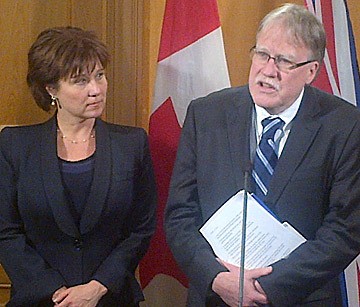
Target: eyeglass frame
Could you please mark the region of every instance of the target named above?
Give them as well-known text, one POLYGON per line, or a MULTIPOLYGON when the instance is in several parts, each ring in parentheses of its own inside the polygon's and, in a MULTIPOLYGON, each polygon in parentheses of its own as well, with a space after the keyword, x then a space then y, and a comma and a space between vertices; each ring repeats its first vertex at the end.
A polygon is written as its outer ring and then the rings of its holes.
POLYGON ((271 60, 269 59, 273 59, 274 61, 275 66, 281 71, 290 71, 310 63, 317 61, 316 59, 304 61, 304 62, 297 63, 290 60, 280 55, 274 57, 265 51, 258 50, 254 45, 250 50, 251 59, 253 59, 254 55, 259 53, 260 52, 265 55, 267 55, 268 58, 266 62, 267 63, 271 60), (281 69, 278 65, 278 63, 279 59, 283 59, 290 63, 291 64, 292 64, 289 68, 283 69, 281 69))

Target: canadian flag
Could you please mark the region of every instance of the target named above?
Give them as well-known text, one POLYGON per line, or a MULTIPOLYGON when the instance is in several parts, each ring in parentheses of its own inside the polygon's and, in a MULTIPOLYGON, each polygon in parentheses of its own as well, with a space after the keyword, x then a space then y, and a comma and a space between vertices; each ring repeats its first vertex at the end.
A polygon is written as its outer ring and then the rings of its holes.
MULTIPOLYGON (((318 77, 315 81, 313 85, 323 90, 334 94, 345 99, 360 108, 360 82, 354 37, 348 9, 345 0, 305 0, 306 7, 317 16, 322 22, 326 31, 327 41, 327 46, 323 66, 318 77)), ((342 285, 343 307, 360 307, 360 272, 359 268, 360 260, 360 254, 346 269, 343 274, 339 277, 342 285)))
POLYGON ((145 293, 148 304, 152 306, 184 306, 177 294, 172 295, 175 286, 182 287, 185 297, 187 282, 186 278, 177 265, 166 243, 163 225, 163 214, 168 195, 168 189, 182 126, 185 118, 188 105, 193 99, 230 86, 230 83, 223 44, 223 40, 216 0, 167 0, 165 9, 158 60, 154 99, 150 118, 149 133, 150 146, 157 183, 158 195, 157 228, 148 252, 140 264, 139 271, 140 281, 145 293))

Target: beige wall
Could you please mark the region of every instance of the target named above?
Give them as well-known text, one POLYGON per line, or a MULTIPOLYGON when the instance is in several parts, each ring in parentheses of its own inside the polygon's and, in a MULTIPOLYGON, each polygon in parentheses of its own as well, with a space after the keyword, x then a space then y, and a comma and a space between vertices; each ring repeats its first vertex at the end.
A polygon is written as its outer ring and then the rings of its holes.
MULTIPOLYGON (((25 80, 26 74, 26 57, 29 46, 41 30, 50 26, 73 25, 96 31, 107 44, 112 56, 112 61, 107 72, 109 81, 108 102, 104 118, 113 122, 147 127, 155 79, 157 58, 165 0, 61 0, 0 0, 0 7, 2 14, 0 21, 0 66, 2 70, 0 77, 0 90, 2 94, 0 101, 0 125, 9 124, 27 124, 45 120, 50 115, 37 108, 28 91, 25 80)), ((267 12, 283 2, 278 0, 218 0, 219 11, 223 31, 226 53, 232 85, 246 84, 249 65, 248 49, 254 44, 255 32, 259 21, 267 12)), ((348 0, 358 49, 360 55, 360 2, 356 0, 348 0)), ((304 0, 293 0, 292 2, 302 4, 304 0)))
MULTIPOLYGON (((300 4, 304 4, 303 0, 282 1, 280 0, 254 0, 250 1, 242 0, 238 1, 234 0, 218 0, 221 22, 223 30, 224 40, 230 75, 233 85, 243 84, 247 82, 247 73, 249 69, 250 63, 248 55, 248 51, 255 43, 254 39, 258 23, 269 11, 285 2, 290 2, 300 4)), ((360 59, 360 0, 347 0, 348 6, 351 14, 357 45, 358 55, 358 59, 360 59)))
MULTIPOLYGON (((40 31, 48 27, 69 25, 78 26, 95 31, 108 46, 112 57, 107 73, 109 81, 108 102, 104 118, 113 122, 140 126, 147 128, 156 71, 156 66, 165 0, 14 0, 0 0, 1 17, 0 22, 0 71, 0 125, 12 125, 36 123, 47 119, 50 115, 40 110, 30 96, 25 80, 27 67, 27 52, 31 44, 40 31)), ((232 85, 246 84, 249 65, 248 49, 254 44, 254 37, 258 22, 270 10, 284 2, 277 0, 218 0, 219 12, 222 25, 227 58, 232 85)), ((347 0, 352 19, 359 57, 360 53, 360 0, 347 0)), ((0 271, 0 307, 3 302, 2 290, 8 295, 7 281, 0 271)), ((302 4, 303 0, 295 0, 291 2, 302 4)))
MULTIPOLYGON (((286 1, 276 0, 218 0, 219 13, 222 27, 226 54, 231 82, 233 86, 244 84, 247 82, 248 71, 250 66, 248 51, 254 44, 255 33, 259 22, 269 11, 285 2, 304 4, 304 0, 290 0, 286 1)), ((151 4, 151 19, 152 23, 151 32, 150 65, 150 85, 152 85, 156 71, 156 60, 161 27, 161 21, 165 5, 165 0, 158 0, 151 4)), ((360 0, 347 0, 348 5, 351 16, 358 52, 358 59, 360 59, 360 0)))
POLYGON ((146 125, 148 113, 147 103, 142 102, 145 108, 140 106, 140 96, 137 83, 147 73, 143 73, 143 67, 148 66, 142 64, 143 20, 145 10, 143 6, 146 1, 138 0, 61 0, 0 0, 0 9, 2 13, 0 20, 0 65, 2 72, 0 76, 0 90, 2 94, 0 101, 0 125, 15 124, 27 124, 42 121, 51 116, 37 108, 28 91, 25 79, 27 70, 27 52, 30 46, 40 31, 48 27, 69 25, 82 27, 86 29, 95 31, 98 35, 108 46, 111 54, 112 60, 107 72, 110 83, 108 93, 108 105, 104 117, 110 121, 133 125, 146 125))

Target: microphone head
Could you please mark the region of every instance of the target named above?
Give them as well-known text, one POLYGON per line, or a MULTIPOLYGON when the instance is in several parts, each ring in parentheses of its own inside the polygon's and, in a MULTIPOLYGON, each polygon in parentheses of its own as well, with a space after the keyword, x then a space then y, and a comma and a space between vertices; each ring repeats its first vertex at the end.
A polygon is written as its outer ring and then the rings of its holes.
POLYGON ((249 159, 248 161, 244 163, 244 188, 243 186, 244 191, 249 192, 250 190, 250 181, 252 169, 252 165, 249 159))

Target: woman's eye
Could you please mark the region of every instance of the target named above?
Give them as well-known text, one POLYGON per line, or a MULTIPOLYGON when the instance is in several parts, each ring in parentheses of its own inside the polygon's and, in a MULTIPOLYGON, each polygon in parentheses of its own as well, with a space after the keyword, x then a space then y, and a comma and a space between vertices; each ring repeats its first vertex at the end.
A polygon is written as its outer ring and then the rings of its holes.
POLYGON ((76 80, 75 78, 75 83, 81 85, 86 84, 87 83, 87 79, 85 78, 77 78, 76 80))
POLYGON ((96 79, 100 80, 101 79, 105 76, 105 73, 103 72, 99 72, 98 74, 97 72, 96 79))

